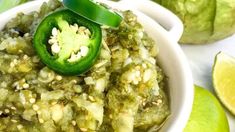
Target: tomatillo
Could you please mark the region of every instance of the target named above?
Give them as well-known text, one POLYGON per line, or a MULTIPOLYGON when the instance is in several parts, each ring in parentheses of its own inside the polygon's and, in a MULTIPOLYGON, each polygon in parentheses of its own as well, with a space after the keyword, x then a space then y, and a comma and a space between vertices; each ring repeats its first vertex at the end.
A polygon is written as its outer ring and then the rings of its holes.
POLYGON ((67 9, 63 9, 55 12, 45 17, 39 25, 34 35, 33 42, 35 48, 38 55, 43 63, 53 70, 59 73, 66 75, 78 75, 83 73, 90 69, 96 60, 99 55, 101 47, 102 33, 101 29, 99 25, 91 21, 86 19, 71 11, 67 9))
POLYGON ((117 27, 119 26, 122 20, 122 17, 118 14, 109 10, 103 6, 100 5, 91 0, 63 0, 63 2, 64 6, 78 14, 92 21, 101 25, 104 25, 116 28, 117 27))

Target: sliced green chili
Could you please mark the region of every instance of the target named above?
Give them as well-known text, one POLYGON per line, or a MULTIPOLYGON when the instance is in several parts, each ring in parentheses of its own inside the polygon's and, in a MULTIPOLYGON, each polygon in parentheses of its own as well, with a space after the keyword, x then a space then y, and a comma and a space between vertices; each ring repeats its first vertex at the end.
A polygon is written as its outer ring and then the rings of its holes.
POLYGON ((109 10, 103 6, 100 5, 91 0, 63 0, 63 2, 64 6, 78 14, 88 19, 101 25, 104 25, 112 27, 118 27, 121 21, 122 21, 122 17, 116 13, 109 10))
POLYGON ((45 17, 39 25, 34 35, 33 43, 36 50, 43 63, 47 65, 50 68, 59 73, 66 75, 77 75, 86 72, 94 63, 99 55, 100 50, 101 46, 102 35, 100 25, 97 24, 89 20, 84 18, 73 12, 67 9, 57 11, 45 17))

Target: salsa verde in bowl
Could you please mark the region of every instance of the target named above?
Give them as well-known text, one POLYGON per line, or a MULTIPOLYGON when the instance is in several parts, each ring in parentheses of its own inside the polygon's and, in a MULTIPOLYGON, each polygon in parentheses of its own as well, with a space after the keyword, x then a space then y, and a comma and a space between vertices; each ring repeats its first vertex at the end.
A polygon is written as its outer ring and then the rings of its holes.
MULTIPOLYGON (((26 14, 20 13, 6 24, 1 33, 1 42, 0 46, 1 54, 1 91, 2 95, 1 104, 1 130, 16 131, 122 131, 142 131, 158 129, 170 114, 169 101, 168 94, 166 94, 168 80, 171 76, 165 77, 165 71, 157 64, 159 63, 157 57, 159 52, 158 47, 153 39, 147 34, 142 26, 138 21, 137 16, 131 11, 119 11, 123 18, 123 20, 117 28, 112 28, 105 26, 100 27, 102 36, 100 42, 100 50, 94 63, 82 73, 78 75, 66 75, 54 69, 47 64, 39 54, 35 45, 38 41, 33 40, 39 26, 45 18, 56 12, 60 12, 66 10, 60 2, 53 0, 43 4, 39 12, 34 11, 26 14)), ((58 37, 60 33, 63 34, 63 28, 57 28, 55 34, 55 27, 50 29, 50 33, 40 32, 42 34, 47 34, 46 48, 51 56, 60 56, 60 51, 53 50, 56 44, 62 49, 70 46, 61 46, 61 42, 60 38, 65 36, 58 37), (51 42, 54 37, 57 42, 51 42)), ((67 23, 68 32, 74 31, 76 37, 71 40, 76 41, 85 38, 82 42, 92 38, 93 31, 84 24, 72 22, 67 23)), ((72 47, 74 53, 67 55, 66 61, 73 63, 85 59, 88 53, 73 60, 78 54, 83 53, 82 46, 86 47, 82 43, 78 49, 74 44, 72 47)), ((82 67, 89 67, 85 63, 82 67)), ((65 43, 69 41, 62 41, 65 43)), ((67 68, 73 68, 72 66, 67 68)))

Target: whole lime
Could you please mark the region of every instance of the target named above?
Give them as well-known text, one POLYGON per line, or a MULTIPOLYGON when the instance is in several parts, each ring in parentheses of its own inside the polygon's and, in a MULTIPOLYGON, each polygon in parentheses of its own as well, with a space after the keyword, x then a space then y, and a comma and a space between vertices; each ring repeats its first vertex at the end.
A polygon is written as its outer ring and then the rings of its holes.
POLYGON ((195 94, 192 112, 190 116, 190 118, 184 130, 184 132, 229 132, 229 127, 227 118, 225 113, 222 107, 217 99, 208 91, 203 88, 196 86, 195 87, 195 94))

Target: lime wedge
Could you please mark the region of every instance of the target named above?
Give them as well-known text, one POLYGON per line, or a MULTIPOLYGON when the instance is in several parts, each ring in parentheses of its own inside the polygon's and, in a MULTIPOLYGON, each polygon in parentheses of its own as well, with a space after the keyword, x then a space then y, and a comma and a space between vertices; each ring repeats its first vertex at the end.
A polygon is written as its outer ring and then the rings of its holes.
POLYGON ((195 87, 195 93, 193 107, 189 120, 184 130, 184 132, 229 132, 229 127, 227 118, 225 113, 222 107, 219 102, 210 92, 203 88, 196 86, 195 87))
POLYGON ((230 112, 235 115, 235 58, 232 57, 224 53, 221 52, 217 54, 215 58, 215 62, 213 68, 213 73, 212 78, 215 91, 221 101, 230 112))

